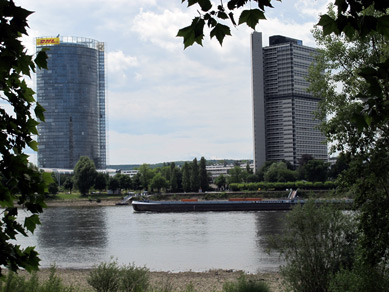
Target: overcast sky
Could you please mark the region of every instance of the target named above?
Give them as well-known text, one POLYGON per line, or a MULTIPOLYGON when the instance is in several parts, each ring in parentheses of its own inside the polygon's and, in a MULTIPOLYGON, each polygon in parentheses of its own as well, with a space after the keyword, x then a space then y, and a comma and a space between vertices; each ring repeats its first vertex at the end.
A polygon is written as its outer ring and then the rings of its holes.
MULTIPOLYGON (((15 0, 15 4, 36 12, 29 17, 29 37, 24 39, 24 45, 34 52, 34 38, 41 36, 75 36, 92 38, 105 43, 107 84, 106 89, 108 126, 107 139, 107 164, 155 163, 182 160, 190 160, 203 156, 207 159, 253 159, 250 40, 251 29, 242 26, 232 29, 232 37, 226 37, 222 48, 215 39, 209 41, 209 34, 205 36, 204 47, 196 45, 183 50, 182 38, 175 37, 179 28, 189 25, 197 12, 188 8, 178 0, 68 0, 64 1, 42 0, 15 0)), ((274 4, 275 8, 266 10, 268 20, 259 22, 256 29, 263 32, 263 43, 267 45, 269 36, 279 34, 303 40, 304 45, 315 46, 310 32, 320 13, 324 13, 329 0, 285 0, 274 4)))

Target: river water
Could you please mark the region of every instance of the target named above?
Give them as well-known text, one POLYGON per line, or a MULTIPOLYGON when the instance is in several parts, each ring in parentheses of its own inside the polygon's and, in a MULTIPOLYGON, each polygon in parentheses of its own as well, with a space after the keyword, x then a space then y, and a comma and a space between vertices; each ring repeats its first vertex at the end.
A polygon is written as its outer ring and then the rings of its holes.
POLYGON ((46 209, 40 217, 42 223, 33 234, 27 238, 23 237, 18 237, 18 243, 23 246, 34 245, 41 257, 41 266, 47 267, 53 264, 62 268, 88 268, 105 261, 116 259, 120 265, 133 263, 138 266, 145 266, 153 271, 207 271, 211 269, 225 269, 242 270, 248 272, 270 271, 277 270, 281 263, 277 253, 268 253, 268 236, 274 234, 282 232, 282 219, 287 212, 215 212, 193 213, 135 213, 130 206, 100 206, 96 207, 53 207, 46 209))

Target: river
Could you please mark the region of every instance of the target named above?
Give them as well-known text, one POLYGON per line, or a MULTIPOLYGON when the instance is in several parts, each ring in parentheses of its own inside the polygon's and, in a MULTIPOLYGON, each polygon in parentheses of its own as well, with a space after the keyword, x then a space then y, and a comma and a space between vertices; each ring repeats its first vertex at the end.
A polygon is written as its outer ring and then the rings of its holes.
POLYGON ((277 253, 268 253, 268 236, 282 231, 282 219, 287 212, 215 212, 193 213, 135 213, 130 206, 98 206, 96 207, 50 207, 40 216, 42 224, 38 227, 34 234, 27 237, 18 237, 18 243, 23 246, 34 245, 41 256, 41 267, 47 267, 53 264, 62 268, 89 268, 102 262, 114 259, 120 264, 128 264, 133 263, 138 266, 145 266, 153 271, 207 271, 211 269, 223 269, 242 270, 250 273, 277 270, 280 264, 280 260, 277 253))

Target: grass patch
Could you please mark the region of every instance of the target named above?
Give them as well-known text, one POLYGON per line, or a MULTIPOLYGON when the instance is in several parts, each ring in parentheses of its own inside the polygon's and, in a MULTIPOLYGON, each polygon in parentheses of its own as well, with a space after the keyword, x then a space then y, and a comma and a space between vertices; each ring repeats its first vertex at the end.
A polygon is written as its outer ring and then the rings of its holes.
POLYGON ((268 286, 265 282, 252 280, 247 278, 245 275, 243 275, 239 277, 237 281, 233 282, 228 282, 224 284, 223 289, 224 292, 270 292, 270 290, 268 286))
POLYGON ((54 198, 51 200, 86 200, 88 199, 97 200, 116 199, 120 200, 123 196, 119 195, 107 195, 106 193, 94 194, 90 194, 86 196, 82 196, 80 193, 76 192, 69 194, 65 192, 61 192, 61 193, 56 194, 54 198))
POLYGON ((0 292, 63 292, 75 292, 80 290, 72 286, 65 286, 60 278, 56 274, 56 268, 53 266, 50 271, 49 279, 43 282, 39 282, 36 272, 32 273, 30 277, 27 278, 10 271, 8 273, 2 281, 0 281, 0 292))

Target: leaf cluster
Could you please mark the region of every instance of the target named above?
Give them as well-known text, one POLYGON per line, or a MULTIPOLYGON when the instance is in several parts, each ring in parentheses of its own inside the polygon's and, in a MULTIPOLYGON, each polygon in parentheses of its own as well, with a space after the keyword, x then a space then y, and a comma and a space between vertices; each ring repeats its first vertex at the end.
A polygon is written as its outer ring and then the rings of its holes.
POLYGON ((204 29, 206 25, 210 30, 210 38, 216 37, 221 46, 226 35, 231 35, 231 30, 229 26, 224 23, 228 22, 234 26, 245 24, 254 30, 260 19, 261 20, 266 19, 265 14, 265 8, 272 8, 271 0, 229 0, 226 5, 221 1, 218 5, 214 4, 209 0, 182 0, 182 3, 187 2, 188 7, 192 6, 196 4, 199 6, 199 16, 195 17, 190 25, 179 30, 177 36, 179 37, 183 37, 184 49, 196 43, 201 45, 204 38, 204 29), (257 7, 255 8, 242 10, 239 15, 238 22, 235 21, 237 10, 240 10, 249 3, 255 3, 257 7))
POLYGON ((389 8, 389 2, 380 0, 359 0, 355 1, 345 0, 335 0, 335 6, 337 6, 337 15, 325 14, 321 16, 318 25, 322 26, 324 34, 328 35, 334 32, 337 36, 344 32, 348 37, 352 37, 357 31, 360 37, 368 36, 372 32, 376 32, 389 38, 389 17, 386 12, 389 8), (366 13, 369 9, 378 12, 374 15, 366 13))
POLYGON ((355 206, 359 212, 359 228, 361 232, 359 243, 361 248, 360 257, 362 265, 383 271, 382 275, 388 272, 389 250, 387 243, 389 239, 389 170, 389 37, 389 27, 378 23, 388 19, 389 1, 336 1, 337 13, 330 7, 326 15, 332 19, 332 29, 321 20, 313 35, 322 49, 317 65, 310 75, 311 91, 322 98, 319 113, 321 117, 327 116, 321 127, 329 141, 333 143, 333 151, 338 151, 351 158, 351 162, 348 169, 343 171, 339 181, 342 189, 347 189, 355 195, 355 206), (341 25, 345 18, 350 20, 348 27, 341 25))
POLYGON ((13 1, 0 1, 0 98, 13 109, 12 113, 0 107, 0 206, 5 209, 0 220, 1 229, 0 234, 0 266, 4 266, 16 271, 20 266, 30 271, 37 268, 39 260, 37 252, 31 246, 24 249, 17 245, 9 242, 14 239, 18 233, 27 236, 27 231, 33 232, 39 221, 37 214, 41 212, 44 205, 44 194, 47 190, 47 186, 52 180, 50 175, 42 173, 28 163, 28 156, 22 152, 28 147, 36 151, 38 146, 33 136, 38 134, 37 129, 38 122, 32 115, 33 111, 40 120, 44 120, 44 109, 35 101, 32 89, 28 87, 24 79, 30 77, 30 72, 34 72, 36 67, 44 69, 47 65, 45 51, 38 52, 36 56, 28 55, 20 39, 22 35, 27 35, 27 18, 32 12, 15 5, 13 1), (22 224, 17 221, 18 210, 14 205, 15 201, 32 213, 22 224))

